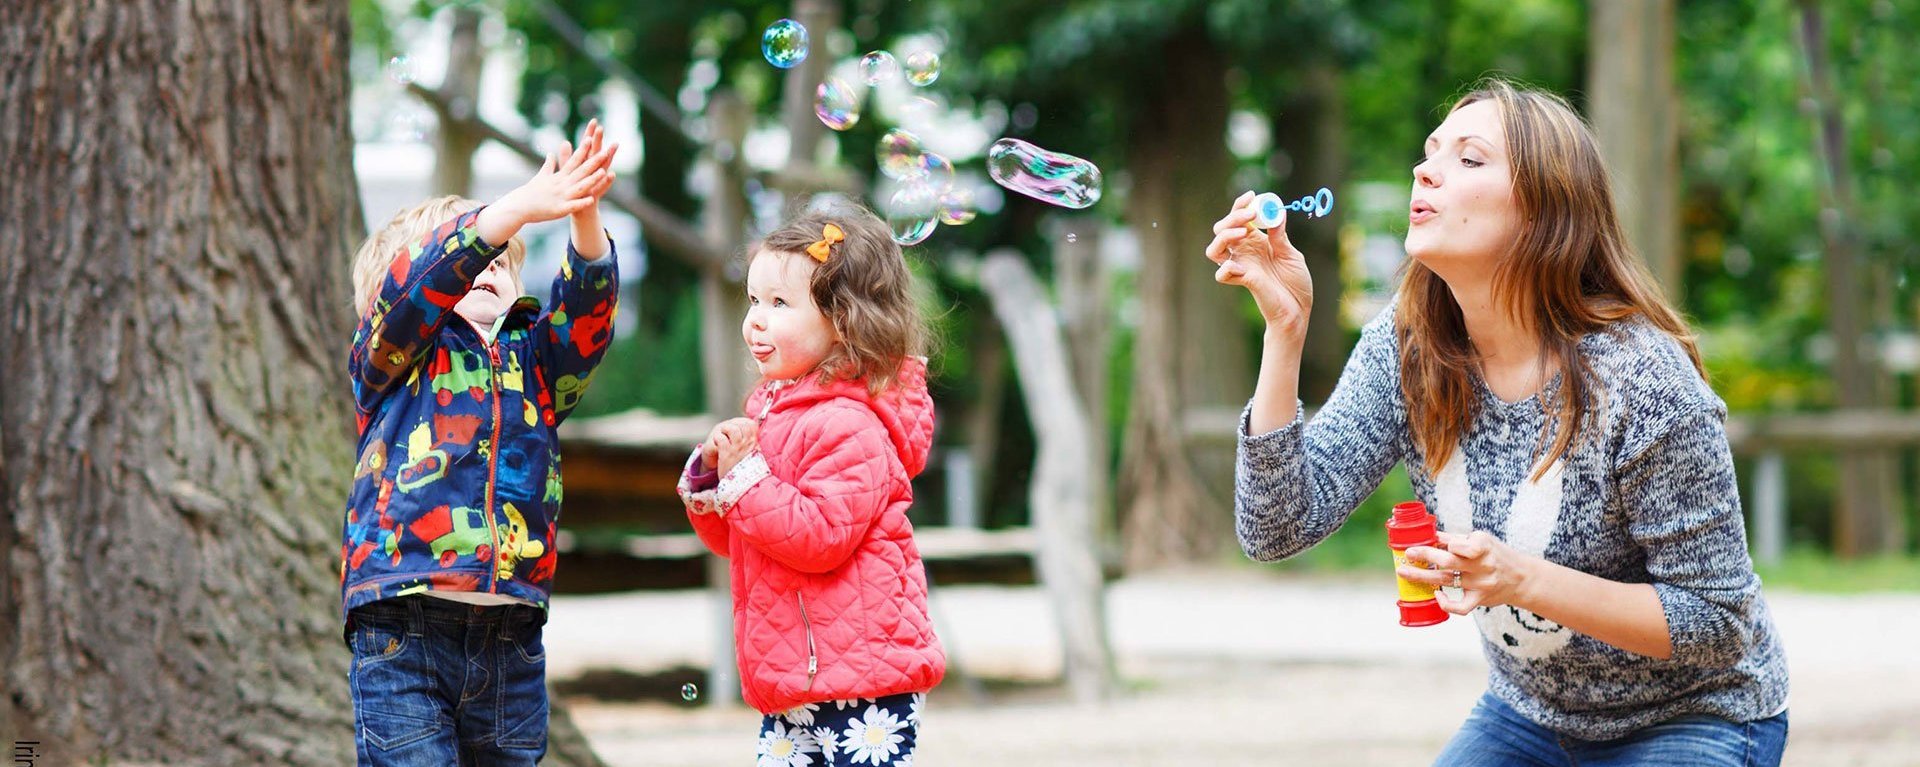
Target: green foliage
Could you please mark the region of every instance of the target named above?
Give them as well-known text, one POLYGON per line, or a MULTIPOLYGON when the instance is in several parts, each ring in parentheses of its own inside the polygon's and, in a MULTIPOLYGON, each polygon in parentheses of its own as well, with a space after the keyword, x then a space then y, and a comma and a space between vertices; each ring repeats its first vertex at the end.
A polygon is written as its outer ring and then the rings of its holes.
POLYGON ((1853 560, 1840 560, 1821 550, 1810 546, 1791 549, 1778 565, 1755 567, 1768 592, 1786 590, 1838 594, 1859 594, 1879 592, 1896 592, 1909 593, 1920 591, 1920 557, 1906 556, 1886 556, 1853 560))

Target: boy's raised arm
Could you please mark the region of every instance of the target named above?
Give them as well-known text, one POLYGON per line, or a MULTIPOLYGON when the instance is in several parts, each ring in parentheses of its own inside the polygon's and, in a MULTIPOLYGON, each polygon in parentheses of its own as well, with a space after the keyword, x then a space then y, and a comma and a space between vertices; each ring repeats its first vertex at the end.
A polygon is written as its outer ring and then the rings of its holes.
POLYGON ((610 188, 614 175, 609 164, 617 145, 605 144, 603 131, 595 120, 586 127, 579 153, 605 168, 599 182, 587 191, 593 201, 570 215, 571 240, 567 259, 551 288, 553 305, 534 330, 542 373, 553 391, 554 425, 562 422, 579 401, 612 339, 612 320, 617 307, 619 282, 613 243, 601 225, 597 202, 610 188))
POLYGON ((549 156, 532 179, 491 204, 440 225, 426 240, 396 257, 374 302, 356 330, 349 362, 357 409, 363 419, 371 413, 382 394, 407 375, 429 349, 429 343, 452 314, 452 309, 471 287, 473 281, 523 226, 574 214, 596 203, 596 190, 603 194, 611 172, 606 168, 612 149, 575 151, 565 145, 549 156))
POLYGON ((363 416, 371 412, 379 396, 403 378, 427 350, 428 342, 453 314, 452 309, 470 288, 473 281, 502 251, 508 238, 495 240, 483 239, 477 223, 489 208, 481 208, 440 224, 424 240, 408 246, 404 253, 396 254, 367 313, 361 317, 353 340, 349 363, 357 409, 363 416))

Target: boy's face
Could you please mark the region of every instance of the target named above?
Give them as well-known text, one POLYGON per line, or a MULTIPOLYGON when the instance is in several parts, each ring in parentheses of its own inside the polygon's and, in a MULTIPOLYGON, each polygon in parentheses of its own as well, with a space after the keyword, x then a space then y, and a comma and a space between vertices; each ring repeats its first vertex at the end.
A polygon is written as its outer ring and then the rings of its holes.
POLYGON ((474 281, 470 290, 454 307, 455 313, 477 327, 489 327, 507 310, 518 296, 518 286, 509 268, 506 254, 502 252, 474 281))
POLYGON ((749 309, 742 325, 743 337, 763 376, 774 381, 796 378, 811 372, 831 351, 836 339, 831 323, 813 302, 809 283, 815 264, 808 256, 761 251, 752 261, 747 278, 749 309))

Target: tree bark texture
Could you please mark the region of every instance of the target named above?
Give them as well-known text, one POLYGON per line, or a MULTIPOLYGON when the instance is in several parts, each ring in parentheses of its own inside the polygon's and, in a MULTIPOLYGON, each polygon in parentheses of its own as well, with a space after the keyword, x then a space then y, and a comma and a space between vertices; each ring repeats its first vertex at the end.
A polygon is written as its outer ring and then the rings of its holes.
POLYGON ((349 28, 347 0, 28 1, 0 10, 0 153, 10 159, 11 177, 0 189, 0 300, 6 307, 0 335, 0 448, 1 528, 0 731, 34 734, 53 748, 54 763, 157 761, 220 764, 338 765, 352 762, 351 725, 338 606, 337 540, 353 445, 342 360, 351 329, 346 279, 350 249, 362 235, 347 115, 349 28))
POLYGON ((1205 559, 1224 544, 1230 511, 1233 446, 1201 447, 1188 441, 1185 414, 1192 409, 1237 408, 1252 391, 1251 340, 1239 298, 1211 280, 1212 267, 1200 251, 1212 237, 1211 226, 1227 209, 1232 198, 1225 186, 1233 164, 1223 141, 1228 110, 1224 57, 1197 22, 1170 37, 1159 53, 1165 66, 1140 85, 1143 94, 1129 132, 1127 158, 1134 182, 1128 212, 1140 235, 1143 259, 1138 288, 1140 310, 1128 429, 1124 439, 1122 539, 1128 568, 1143 568, 1205 559))

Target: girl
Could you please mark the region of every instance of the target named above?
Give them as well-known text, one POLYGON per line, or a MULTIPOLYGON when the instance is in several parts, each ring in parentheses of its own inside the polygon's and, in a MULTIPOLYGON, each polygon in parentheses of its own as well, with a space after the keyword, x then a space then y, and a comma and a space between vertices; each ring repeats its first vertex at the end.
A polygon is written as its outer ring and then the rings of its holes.
POLYGON ((1208 250, 1219 282, 1247 287, 1268 323, 1260 379, 1241 425, 1236 500, 1237 533, 1249 557, 1271 561, 1296 554, 1331 535, 1397 462, 1405 461, 1416 493, 1440 517, 1441 546, 1412 548, 1402 577, 1458 591, 1438 596, 1443 609, 1475 618, 1490 667, 1488 691, 1436 762, 1442 765, 1779 764, 1786 739, 1787 667, 1749 558, 1721 400, 1708 388, 1692 335, 1626 244, 1593 135, 1563 100, 1495 80, 1463 98, 1428 139, 1413 173, 1406 266, 1395 305, 1367 326, 1331 398, 1310 424, 1301 421, 1297 373, 1312 294, 1306 266, 1280 227, 1267 234, 1248 232, 1250 194, 1219 222, 1208 250))
POLYGON ((925 692, 942 680, 946 661, 928 615, 926 578, 907 515, 913 499, 910 480, 924 468, 930 447, 934 415, 920 349, 926 332, 913 300, 908 269, 887 225, 863 208, 808 212, 769 235, 751 260, 747 280, 749 307, 741 332, 762 376, 741 417, 719 424, 692 456, 679 485, 693 528, 711 551, 730 560, 736 649, 744 701, 764 713, 758 753, 760 766, 911 765, 925 692))

